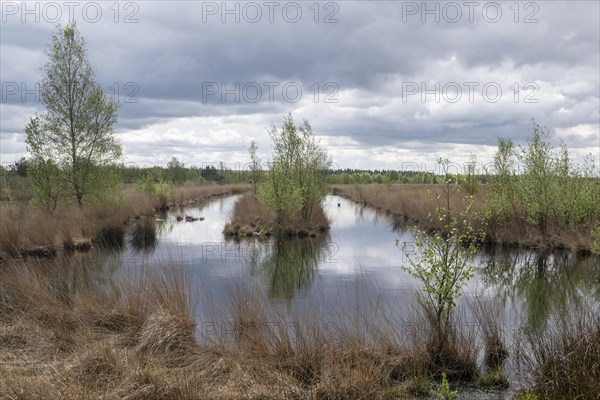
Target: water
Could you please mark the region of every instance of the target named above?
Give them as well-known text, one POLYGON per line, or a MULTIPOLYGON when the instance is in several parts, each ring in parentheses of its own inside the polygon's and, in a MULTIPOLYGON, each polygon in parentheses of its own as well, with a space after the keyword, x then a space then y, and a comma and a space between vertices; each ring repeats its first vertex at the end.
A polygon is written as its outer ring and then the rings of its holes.
MULTIPOLYGON (((331 221, 331 232, 317 238, 278 240, 271 238, 254 238, 238 240, 225 240, 222 230, 239 196, 221 198, 199 206, 172 210, 157 217, 158 241, 155 247, 140 251, 127 244, 123 250, 101 255, 101 262, 92 254, 86 256, 87 262, 108 265, 111 270, 128 272, 139 267, 178 264, 186 269, 192 293, 198 305, 195 309, 195 317, 200 334, 216 319, 227 319, 222 313, 231 300, 233 291, 240 287, 258 287, 264 289, 273 305, 283 310, 309 310, 320 313, 335 329, 341 320, 340 315, 363 315, 378 312, 386 319, 407 321, 419 283, 401 268, 409 262, 401 247, 408 250, 414 238, 409 230, 397 229, 387 216, 339 197, 330 195, 325 198, 324 207, 331 221), (205 219, 186 223, 185 216, 205 219)), ((465 294, 456 308, 467 310, 462 323, 478 325, 466 306, 476 298, 494 305, 510 350, 513 330, 525 328, 531 332, 542 332, 556 315, 583 304, 600 305, 600 259, 594 256, 583 257, 564 252, 542 253, 513 249, 488 248, 481 251, 477 258, 477 273, 465 288, 465 294)), ((517 380, 512 359, 506 367, 512 387, 517 380)))
MULTIPOLYGON (((351 309, 355 308, 367 298, 392 299, 400 305, 403 297, 413 296, 415 281, 400 267, 406 260, 401 249, 396 246, 396 240, 412 242, 410 231, 395 232, 387 217, 369 208, 362 207, 336 196, 327 196, 323 204, 333 226, 328 234, 317 238, 289 239, 226 239, 222 234, 222 230, 238 197, 233 196, 213 201, 201 207, 175 210, 163 215, 157 223, 159 230, 158 246, 151 250, 139 252, 128 246, 123 253, 123 261, 128 266, 143 264, 155 265, 173 262, 185 265, 201 304, 203 299, 210 298, 214 304, 223 304, 236 286, 254 284, 264 288, 273 302, 302 308, 308 303, 314 308, 314 299, 325 314, 337 313, 340 303, 351 309), (206 218, 202 221, 186 222, 185 216, 206 218), (177 215, 184 219, 178 222, 177 215)), ((196 316, 199 321, 207 317, 206 310, 199 309, 196 316)))
MULTIPOLYGON (((419 285, 402 267, 408 265, 406 251, 410 251, 414 238, 409 230, 397 230, 387 216, 370 208, 361 206, 339 197, 330 195, 325 198, 323 205, 331 221, 330 233, 318 238, 276 240, 272 238, 227 240, 221 232, 239 196, 217 199, 199 207, 189 207, 168 212, 157 223, 159 230, 158 245, 153 249, 139 252, 128 246, 121 252, 124 265, 134 265, 143 262, 150 265, 173 262, 184 264, 201 291, 210 290, 217 301, 233 283, 252 282, 264 286, 274 302, 300 303, 317 295, 354 297, 357 286, 379 297, 394 298, 399 303, 404 296, 412 296, 419 285), (185 215, 205 220, 192 222, 176 221, 176 217, 185 215)), ((600 259, 593 256, 583 257, 566 252, 540 253, 515 249, 482 249, 477 259, 478 269, 475 276, 464 289, 467 298, 477 295, 496 299, 511 310, 524 309, 536 319, 552 313, 553 307, 579 301, 587 298, 600 299, 600 259)))

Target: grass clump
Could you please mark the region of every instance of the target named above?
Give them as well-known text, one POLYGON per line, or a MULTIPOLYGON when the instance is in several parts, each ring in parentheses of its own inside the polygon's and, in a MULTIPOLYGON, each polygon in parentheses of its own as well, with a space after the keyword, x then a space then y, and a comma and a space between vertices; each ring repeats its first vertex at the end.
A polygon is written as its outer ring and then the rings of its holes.
POLYGON ((484 366, 488 369, 491 376, 499 376, 499 372, 501 372, 505 361, 508 357, 509 353, 503 340, 499 321, 501 316, 500 309, 496 303, 479 298, 477 298, 471 305, 472 312, 481 330, 484 344, 484 366))
POLYGON ((394 399, 399 398, 425 398, 430 395, 432 386, 432 381, 425 376, 415 376, 402 381, 398 385, 389 387, 390 394, 394 399))
POLYGON ((501 388, 509 388, 509 382, 507 377, 502 368, 497 368, 495 369, 488 369, 483 372, 481 372, 477 375, 476 382, 477 385, 482 387, 501 388))
POLYGON ((194 349, 195 339, 195 325, 189 317, 174 315, 167 310, 159 309, 148 317, 141 328, 139 335, 139 350, 144 353, 172 358, 179 358, 184 356, 194 349))
POLYGON ((524 332, 524 341, 521 345, 519 357, 520 366, 532 381, 533 390, 543 398, 558 398, 597 399, 600 392, 600 316, 595 308, 586 308, 581 304, 577 310, 560 313, 551 321, 546 331, 541 335, 528 332, 524 332))
POLYGON ((80 383, 85 386, 93 388, 106 387, 116 380, 122 373, 121 367, 118 360, 117 355, 113 349, 109 347, 96 347, 83 354, 76 362, 71 371, 74 378, 80 383))

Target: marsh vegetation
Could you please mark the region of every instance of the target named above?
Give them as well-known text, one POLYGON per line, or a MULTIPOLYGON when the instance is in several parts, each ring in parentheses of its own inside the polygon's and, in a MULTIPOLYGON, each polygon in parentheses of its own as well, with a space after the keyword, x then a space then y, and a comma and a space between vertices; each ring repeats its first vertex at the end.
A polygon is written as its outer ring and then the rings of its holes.
POLYGON ((323 208, 333 223, 328 235, 310 238, 220 241, 222 225, 241 196, 221 198, 184 211, 191 216, 204 215, 207 223, 176 221, 181 211, 173 207, 156 224, 157 241, 154 247, 137 247, 127 240, 122 249, 93 249, 88 253, 44 259, 26 259, 4 262, 0 271, 2 333, 0 340, 1 373, 4 378, 0 392, 6 398, 46 398, 49 394, 69 398, 229 398, 320 398, 327 399, 436 397, 444 375, 458 398, 480 398, 481 390, 514 393, 524 387, 540 398, 555 398, 577 393, 583 398, 594 399, 599 386, 596 380, 598 308, 598 258, 562 252, 546 254, 490 248, 476 254, 472 280, 479 284, 463 286, 466 295, 456 298, 454 310, 439 320, 431 307, 414 296, 421 286, 398 266, 412 267, 393 241, 398 236, 402 242, 415 243, 410 229, 394 230, 386 215, 332 196, 325 199, 323 208), (372 247, 377 258, 352 250, 372 247), (557 363, 556 358, 573 361, 557 363))
POLYGON ((274 151, 268 170, 263 173, 260 169, 261 162, 257 157, 257 148, 255 142, 251 143, 249 150, 251 161, 250 166, 253 188, 253 193, 248 195, 237 204, 230 221, 225 227, 225 233, 229 235, 258 235, 315 236, 329 230, 329 222, 321 207, 321 203, 328 190, 326 183, 327 173, 331 165, 331 159, 319 144, 308 121, 304 120, 302 124, 297 127, 290 112, 285 118, 281 128, 272 127, 269 132, 274 151))
POLYGON ((235 177, 245 184, 223 185, 234 175, 225 169, 186 167, 174 158, 166 167, 126 168, 120 163, 120 147, 112 133, 117 108, 94 82, 85 47, 74 23, 52 35, 42 99, 47 113, 31 119, 25 130, 31 158, 0 172, 3 202, 0 211, 0 399, 317 399, 480 398, 482 393, 526 399, 600 398, 600 259, 591 253, 600 247, 600 188, 597 170, 590 156, 581 167, 572 164, 566 145, 554 151, 547 130, 534 123, 528 145, 519 148, 503 138, 484 180, 473 157, 462 173, 451 173, 449 160, 439 159, 440 174, 417 175, 437 182, 426 185, 395 184, 400 174, 380 174, 380 183, 366 185, 366 176, 360 173, 355 184, 327 186, 337 175, 307 120, 296 126, 291 114, 270 131, 274 155, 263 171, 255 142, 249 144, 250 168, 235 177))

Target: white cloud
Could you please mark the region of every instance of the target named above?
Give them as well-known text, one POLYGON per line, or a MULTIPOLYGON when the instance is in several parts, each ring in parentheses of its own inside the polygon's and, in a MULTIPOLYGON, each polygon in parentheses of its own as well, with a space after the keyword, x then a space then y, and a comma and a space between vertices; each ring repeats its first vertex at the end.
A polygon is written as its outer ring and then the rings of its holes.
MULTIPOLYGON (((272 24, 265 17, 257 23, 222 23, 220 14, 203 21, 203 2, 138 2, 137 24, 115 23, 112 9, 104 6, 102 20, 97 23, 77 22, 88 44, 89 57, 105 90, 110 94, 118 87, 121 101, 127 92, 123 86, 132 81, 138 89, 134 96, 139 103, 122 103, 115 128, 128 160, 147 164, 164 164, 174 155, 187 164, 209 161, 245 162, 249 141, 256 138, 263 159, 268 159, 271 151, 266 129, 273 124, 279 125, 289 110, 297 120, 307 118, 340 167, 393 168, 403 161, 434 163, 439 154, 464 161, 471 152, 489 160, 498 136, 508 137, 522 144, 527 138, 531 118, 550 128, 572 148, 577 157, 588 152, 598 153, 599 137, 585 132, 596 132, 600 121, 599 42, 599 3, 558 1, 539 3, 538 23, 523 24, 523 9, 516 24, 510 4, 502 3, 503 17, 497 24, 484 21, 480 9, 473 24, 464 19, 455 24, 443 21, 421 23, 420 14, 403 21, 402 2, 361 2, 340 2, 335 24, 315 23, 313 11, 303 4, 304 19, 296 24, 287 23, 279 13, 272 24), (216 95, 206 99, 202 91, 207 81, 228 86, 277 82, 276 98, 271 102, 266 92, 256 104, 243 97, 238 102, 216 95), (424 84, 427 88, 448 85, 438 103, 432 93, 407 95, 406 83, 424 84), (292 81, 302 87, 301 99, 294 103, 282 99, 281 87, 292 81), (485 99, 481 90, 485 84, 498 84, 503 95, 496 103, 485 99), (453 102, 455 84, 463 91, 459 101, 453 102), (524 89, 527 83, 538 85, 536 94, 524 89), (478 83, 470 100, 469 82, 478 83)), ((34 83, 44 60, 42 51, 55 24, 46 21, 21 23, 20 18, 12 18, 1 25, 2 81, 34 83)), ((25 150, 22 128, 39 106, 13 96, 0 104, 1 158, 19 157, 25 150)), ((128 10, 121 9, 121 20, 128 10)))

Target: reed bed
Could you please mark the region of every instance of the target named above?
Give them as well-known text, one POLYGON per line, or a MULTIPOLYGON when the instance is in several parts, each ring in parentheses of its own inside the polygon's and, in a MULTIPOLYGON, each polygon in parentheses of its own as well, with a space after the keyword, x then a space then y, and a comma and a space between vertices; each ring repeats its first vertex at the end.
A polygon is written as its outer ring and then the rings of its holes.
MULTIPOLYGON (((498 370, 509 355, 503 342, 506 336, 498 317, 498 308, 482 301, 460 306, 451 321, 440 330, 424 305, 416 301, 404 305, 405 312, 398 314, 398 305, 386 304, 377 296, 363 295, 354 306, 339 304, 326 313, 317 294, 302 306, 284 307, 270 299, 264 288, 243 282, 231 284, 226 303, 216 305, 209 299, 201 305, 184 265, 167 261, 161 266, 140 265, 134 270, 114 272, 82 262, 80 257, 57 258, 50 260, 12 260, 0 269, 0 399, 174 399, 391 399, 435 396, 442 372, 455 384, 461 382, 494 382, 489 376, 482 380, 482 367, 498 370), (193 317, 198 306, 210 307, 214 314, 196 322, 193 317), (227 329, 198 330, 208 322, 227 329), (467 306, 477 324, 467 323, 467 306), (483 332, 483 347, 477 340, 478 332, 483 332), (483 366, 478 363, 481 353, 485 361, 483 366)), ((532 392, 539 398, 568 398, 597 399, 599 377, 598 314, 578 308, 557 316, 552 328, 535 336, 519 331, 513 340, 523 344, 519 352, 520 368, 530 377, 532 392)))
MULTIPOLYGON (((51 256, 65 249, 89 249, 92 243, 116 245, 123 242, 126 230, 131 226, 138 226, 133 221, 155 215, 159 202, 151 196, 145 194, 130 186, 123 191, 124 201, 120 207, 107 207, 91 206, 81 209, 77 207, 62 207, 50 213, 23 202, 12 204, 0 203, 0 260, 26 255, 39 256, 51 256)), ((184 186, 176 188, 172 205, 192 205, 207 201, 214 197, 242 193, 250 189, 249 185, 208 185, 199 187, 184 186)))
MULTIPOLYGON (((566 225, 551 219, 546 234, 542 235, 533 223, 525 218, 523 213, 515 212, 514 215, 522 215, 524 217, 501 220, 485 219, 485 203, 488 190, 484 184, 472 197, 473 203, 469 213, 473 229, 484 229, 486 242, 509 247, 525 247, 567 249, 588 254, 594 240, 592 231, 589 226, 575 225, 566 225)), ((430 220, 430 214, 434 215, 438 205, 447 208, 445 186, 441 184, 394 184, 389 186, 378 184, 363 184, 361 185, 331 185, 332 192, 352 201, 369 206, 391 215, 399 227, 410 225, 419 225, 422 229, 434 230, 443 228, 443 221, 430 220)), ((450 210, 457 212, 464 211, 467 204, 465 200, 466 194, 461 188, 457 191, 452 189, 450 197, 450 210)))

